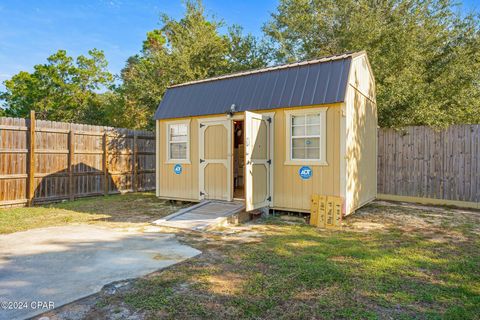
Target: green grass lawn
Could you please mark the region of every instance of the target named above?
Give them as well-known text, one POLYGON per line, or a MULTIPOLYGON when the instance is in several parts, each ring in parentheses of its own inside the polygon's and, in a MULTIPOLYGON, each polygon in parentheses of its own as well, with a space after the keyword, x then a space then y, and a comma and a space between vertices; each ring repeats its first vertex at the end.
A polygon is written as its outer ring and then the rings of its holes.
POLYGON ((343 231, 322 231, 305 224, 299 219, 295 222, 278 217, 261 221, 255 225, 241 228, 232 234, 228 229, 206 235, 184 235, 182 240, 204 251, 200 256, 137 281, 132 288, 111 296, 104 296, 92 314, 107 318, 112 309, 127 306, 132 313, 143 314, 146 319, 179 319, 183 318, 232 319, 444 319, 479 319, 480 310, 480 214, 451 210, 424 209, 373 204, 347 220, 343 231))
MULTIPOLYGON (((200 249, 203 253, 197 257, 136 280, 112 293, 107 290, 98 294, 94 303, 82 317, 92 319, 117 319, 120 311, 123 318, 131 315, 138 319, 410 319, 479 319, 480 309, 480 212, 456 210, 447 208, 423 207, 377 202, 366 207, 345 220, 343 230, 321 230, 305 224, 303 219, 289 216, 279 216, 236 227, 228 227, 205 233, 177 232, 178 238, 183 242, 200 249)), ((139 193, 86 199, 37 207, 0 210, 0 233, 7 233, 47 226, 77 223, 91 223, 117 227, 146 226, 148 222, 177 210, 181 206, 160 200, 150 193, 139 193)))
POLYGON ((153 193, 130 193, 122 195, 114 195, 103 197, 97 197, 85 198, 67 202, 38 206, 0 209, 0 234, 11 233, 36 228, 69 224, 78 223, 100 224, 109 226, 122 227, 146 225, 149 222, 162 217, 178 210, 181 206, 156 198, 153 193))

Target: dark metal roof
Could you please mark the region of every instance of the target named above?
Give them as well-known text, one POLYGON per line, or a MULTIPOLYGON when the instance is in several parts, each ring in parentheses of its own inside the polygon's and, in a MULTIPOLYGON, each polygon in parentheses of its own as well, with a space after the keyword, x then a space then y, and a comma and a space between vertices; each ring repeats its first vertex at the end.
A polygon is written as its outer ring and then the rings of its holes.
POLYGON ((362 54, 362 53, 350 53, 290 64, 248 71, 185 83, 168 88, 155 114, 155 119, 163 119, 226 113, 234 103, 237 112, 324 104, 342 102, 344 101, 352 57, 362 54))

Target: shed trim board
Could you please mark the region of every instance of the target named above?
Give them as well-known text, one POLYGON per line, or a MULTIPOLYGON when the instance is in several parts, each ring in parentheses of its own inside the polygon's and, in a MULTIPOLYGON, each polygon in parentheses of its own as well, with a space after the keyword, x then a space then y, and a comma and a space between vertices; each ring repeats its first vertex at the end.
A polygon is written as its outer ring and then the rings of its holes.
POLYGON ((377 194, 377 199, 382 200, 389 201, 406 202, 423 204, 428 205, 433 205, 452 206, 461 208, 480 209, 480 203, 476 202, 463 201, 459 200, 440 199, 423 197, 411 196, 407 196, 387 194, 377 194))
MULTIPOLYGON (((245 180, 250 179, 245 185, 245 204, 247 209, 253 209, 260 203, 273 209, 306 212, 310 212, 310 195, 317 194, 342 197, 344 214, 350 214, 376 197, 376 148, 375 144, 377 123, 374 78, 365 52, 361 52, 283 66, 250 71, 177 85, 168 89, 155 115, 157 132, 157 196, 169 199, 180 199, 193 201, 210 200, 232 200, 234 193, 234 150, 239 142, 245 144, 245 160, 248 164, 243 167, 245 180), (168 161, 168 123, 188 123, 188 162, 183 163, 182 174, 174 174, 174 166, 178 161, 168 161), (295 156, 300 157, 305 156, 306 160, 292 160, 291 115, 304 115, 319 112, 321 114, 319 127, 295 128, 295 156), (250 138, 259 140, 255 161, 262 164, 254 168, 249 157, 253 152, 246 145, 250 138), (235 125, 235 131, 243 128, 243 141, 233 136, 234 121, 244 122, 235 125), (234 82, 243 87, 234 93, 230 92, 234 82), (267 152, 269 165, 266 172, 263 168, 266 164, 265 151, 267 152), (302 130, 306 130, 310 130, 302 139, 302 130), (266 193, 270 197, 268 202, 263 200, 266 193), (247 130, 262 130, 256 133, 247 130), (270 116, 271 122, 264 122, 270 116), (270 86, 267 81, 275 81, 270 86), (305 142, 305 151, 301 150, 305 142)), ((305 116, 304 123, 318 123, 318 118, 305 116)))
POLYGON ((269 184, 270 192, 269 197, 270 195, 270 202, 269 206, 271 207, 273 205, 275 196, 274 197, 274 192, 275 184, 274 186, 275 161, 273 161, 275 153, 274 154, 275 144, 275 112, 267 112, 262 114, 269 116, 272 120, 269 128, 270 130, 270 154, 269 154, 271 161, 272 159, 270 166, 270 179, 269 184))
POLYGON ((156 139, 155 143, 156 149, 156 185, 155 192, 157 197, 160 197, 161 193, 159 187, 157 183, 159 180, 161 176, 161 172, 160 171, 162 166, 161 165, 161 161, 159 161, 158 157, 160 154, 160 144, 161 140, 160 129, 160 122, 156 120, 156 139))
POLYGON ((341 107, 340 130, 339 134, 340 136, 340 195, 345 201, 347 192, 346 177, 347 166, 346 161, 346 107, 345 103, 342 103, 341 107))

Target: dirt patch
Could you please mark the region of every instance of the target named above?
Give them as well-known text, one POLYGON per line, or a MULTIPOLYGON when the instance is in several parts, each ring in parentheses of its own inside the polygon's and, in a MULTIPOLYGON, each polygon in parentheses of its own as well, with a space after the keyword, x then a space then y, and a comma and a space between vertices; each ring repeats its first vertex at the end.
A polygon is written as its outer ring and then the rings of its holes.
POLYGON ((191 203, 162 200, 157 198, 152 192, 113 195, 87 198, 40 206, 0 209, 0 233, 4 234, 44 227, 78 224, 92 224, 120 229, 140 231, 144 228, 151 228, 150 223, 189 205, 191 203))
POLYGON ((404 232, 421 231, 429 234, 438 241, 448 240, 465 241, 466 239, 464 232, 468 228, 468 232, 480 235, 480 212, 476 211, 443 207, 424 206, 406 203, 398 203, 382 201, 377 201, 372 204, 359 210, 354 214, 346 218, 344 229, 363 232, 367 232, 373 230, 382 230, 386 232, 391 228, 395 228, 404 232))

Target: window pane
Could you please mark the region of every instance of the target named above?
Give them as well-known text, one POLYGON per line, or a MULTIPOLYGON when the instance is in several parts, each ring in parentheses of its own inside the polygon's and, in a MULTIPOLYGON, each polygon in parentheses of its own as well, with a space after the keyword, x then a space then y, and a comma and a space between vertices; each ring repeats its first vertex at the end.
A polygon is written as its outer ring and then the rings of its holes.
POLYGON ((292 124, 295 125, 304 125, 305 123, 305 116, 303 115, 299 116, 292 116, 292 124))
POLYGON ((321 152, 320 147, 321 143, 320 139, 324 139, 324 136, 320 137, 321 131, 321 120, 324 114, 320 113, 315 114, 311 114, 292 116, 291 119, 291 158, 295 160, 320 160, 321 152))
POLYGON ((187 137, 186 135, 184 136, 177 136, 171 135, 171 140, 169 141, 178 142, 185 142, 187 141, 187 137))
POLYGON ((187 141, 187 137, 188 129, 187 124, 173 124, 175 125, 170 125, 170 141, 187 141))
POLYGON ((305 140, 307 139, 303 138, 293 138, 292 141, 292 147, 295 148, 304 148, 305 146, 305 140))
POLYGON ((305 135, 305 128, 304 126, 301 126, 297 127, 292 127, 292 135, 295 136, 301 136, 305 135))
POLYGON ((306 128, 306 135, 319 135, 320 133, 320 126, 318 125, 308 125, 306 128))
POLYGON ((306 115, 306 123, 309 124, 320 124, 320 114, 309 114, 311 115, 306 115))
POLYGON ((320 138, 292 138, 292 147, 295 148, 318 148, 320 143, 320 138))
POLYGON ((305 159, 305 149, 303 148, 293 148, 292 153, 292 158, 295 159, 305 159))
POLYGON ((319 159, 320 157, 320 149, 318 148, 307 148, 306 151, 306 159, 319 159))
POLYGON ((179 143, 171 143, 170 146, 170 158, 173 159, 187 159, 187 144, 186 142, 183 142, 179 143))
POLYGON ((308 148, 318 148, 320 143, 320 138, 306 138, 305 141, 305 146, 308 148))
POLYGON ((187 125, 185 124, 173 124, 175 125, 171 125, 171 134, 178 135, 186 135, 187 133, 187 125))

